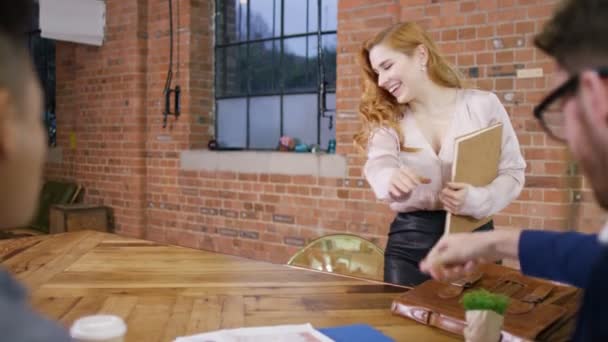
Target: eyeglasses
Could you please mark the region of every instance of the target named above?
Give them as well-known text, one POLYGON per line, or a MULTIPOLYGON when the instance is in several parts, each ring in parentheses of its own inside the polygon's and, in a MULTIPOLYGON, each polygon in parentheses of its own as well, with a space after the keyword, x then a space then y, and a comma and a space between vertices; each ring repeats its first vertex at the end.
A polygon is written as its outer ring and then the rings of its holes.
MULTIPOLYGON (((534 108, 534 115, 539 121, 541 125, 550 137, 558 141, 565 141, 565 126, 563 108, 563 104, 565 100, 577 92, 579 84, 579 73, 570 78, 560 86, 554 90, 541 101, 541 103, 534 108)), ((600 77, 608 77, 608 68, 599 68, 594 69, 600 77)))

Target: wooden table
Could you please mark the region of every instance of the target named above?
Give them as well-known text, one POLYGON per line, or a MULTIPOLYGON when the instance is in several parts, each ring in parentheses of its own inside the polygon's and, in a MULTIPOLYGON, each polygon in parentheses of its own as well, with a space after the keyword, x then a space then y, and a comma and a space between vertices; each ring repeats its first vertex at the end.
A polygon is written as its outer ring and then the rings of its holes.
POLYGON ((128 325, 127 342, 172 341, 175 337, 226 328, 283 324, 296 324, 310 322, 315 328, 357 323, 368 323, 398 341, 456 341, 454 336, 391 314, 389 308, 392 300, 402 289, 368 281, 338 276, 208 252, 160 244, 92 231, 83 231, 56 235, 31 237, 0 242, 0 261, 31 290, 32 304, 36 309, 68 326, 78 317, 102 312, 115 314, 124 318, 128 325))

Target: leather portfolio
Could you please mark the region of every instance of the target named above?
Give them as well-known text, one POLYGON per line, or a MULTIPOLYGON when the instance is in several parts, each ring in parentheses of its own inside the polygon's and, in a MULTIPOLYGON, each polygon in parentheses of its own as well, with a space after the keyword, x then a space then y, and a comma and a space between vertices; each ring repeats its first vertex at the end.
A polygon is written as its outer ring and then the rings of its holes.
POLYGON ((392 305, 392 313, 462 336, 466 325, 465 312, 460 301, 466 291, 483 288, 493 293, 504 294, 510 298, 504 317, 504 322, 501 334, 501 342, 512 341, 567 341, 572 334, 575 326, 576 315, 582 291, 573 287, 522 275, 519 271, 496 264, 481 265, 475 273, 452 283, 447 283, 429 280, 396 298, 392 305))

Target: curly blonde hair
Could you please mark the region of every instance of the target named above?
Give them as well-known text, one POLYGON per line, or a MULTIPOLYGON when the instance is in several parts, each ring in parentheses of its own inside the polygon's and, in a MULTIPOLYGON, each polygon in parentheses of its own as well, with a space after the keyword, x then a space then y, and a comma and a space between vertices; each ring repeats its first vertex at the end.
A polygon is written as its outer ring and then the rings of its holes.
POLYGON ((372 132, 378 128, 390 128, 397 133, 401 150, 408 152, 413 152, 418 150, 404 146, 403 133, 399 124, 402 118, 405 105, 400 103, 386 90, 378 86, 378 76, 373 70, 369 58, 369 53, 374 46, 385 44, 392 49, 411 56, 416 48, 421 45, 428 50, 428 61, 427 66, 429 78, 438 85, 451 88, 463 88, 463 80, 461 74, 449 64, 439 52, 435 44, 428 34, 417 23, 409 22, 396 24, 383 30, 371 39, 364 42, 358 57, 362 72, 363 92, 359 106, 359 113, 363 123, 362 129, 354 137, 354 144, 362 150, 366 150, 372 132))

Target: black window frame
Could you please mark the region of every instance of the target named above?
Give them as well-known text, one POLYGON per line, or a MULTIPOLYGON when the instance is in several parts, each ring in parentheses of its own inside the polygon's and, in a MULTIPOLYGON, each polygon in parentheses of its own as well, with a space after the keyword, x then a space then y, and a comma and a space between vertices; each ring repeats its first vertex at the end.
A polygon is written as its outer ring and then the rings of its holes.
POLYGON ((36 71, 43 89, 44 103, 43 113, 41 113, 48 136, 48 145, 52 147, 56 146, 56 50, 55 41, 51 39, 42 38, 39 22, 39 4, 35 1, 33 11, 32 20, 24 35, 26 45, 30 52, 33 62, 36 71))
MULTIPOLYGON (((216 26, 214 50, 215 55, 214 76, 215 131, 216 140, 219 135, 218 128, 218 100, 231 99, 246 99, 246 143, 244 147, 225 147, 218 144, 217 149, 238 150, 273 150, 277 149, 251 148, 250 129, 250 103, 252 98, 267 96, 279 96, 280 124, 280 137, 284 135, 285 112, 283 102, 284 95, 317 95, 317 117, 316 144, 321 145, 322 118, 328 118, 330 127, 335 126, 335 108, 326 108, 327 93, 336 94, 337 73, 331 83, 327 80, 325 66, 326 60, 324 56, 324 37, 335 36, 337 41, 337 30, 323 30, 322 20, 323 16, 322 4, 324 0, 307 0, 307 9, 310 3, 314 1, 317 3, 317 31, 302 33, 285 35, 285 0, 276 0, 281 2, 280 21, 280 35, 257 39, 250 39, 251 32, 250 28, 251 2, 256 0, 247 1, 246 22, 247 37, 243 40, 218 44, 218 17, 222 16, 223 5, 227 0, 215 0, 215 22, 216 26), (250 46, 254 43, 279 42, 279 91, 252 92, 251 85, 251 68, 249 63, 246 71, 247 77, 247 90, 245 94, 231 95, 218 95, 218 62, 221 49, 245 46, 248 61, 250 56, 250 46), (283 58, 285 54, 284 41, 291 38, 307 38, 316 36, 317 48, 317 80, 316 89, 306 90, 285 90, 285 78, 283 72, 283 58)), ((337 60, 334 60, 333 70, 335 74, 337 68, 337 60)), ((224 24, 222 32, 226 33, 226 19, 221 23, 224 24)), ((309 22, 307 10, 307 27, 309 22)), ((306 44, 308 52, 308 38, 306 44)), ((337 45, 335 55, 337 59, 337 45)), ((335 135, 329 139, 335 139, 335 135)))

